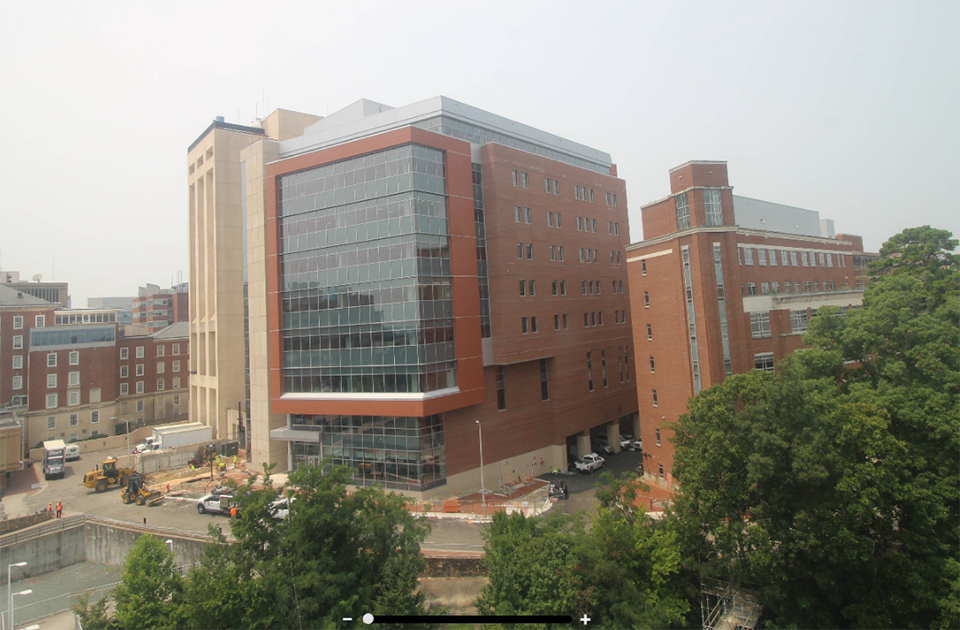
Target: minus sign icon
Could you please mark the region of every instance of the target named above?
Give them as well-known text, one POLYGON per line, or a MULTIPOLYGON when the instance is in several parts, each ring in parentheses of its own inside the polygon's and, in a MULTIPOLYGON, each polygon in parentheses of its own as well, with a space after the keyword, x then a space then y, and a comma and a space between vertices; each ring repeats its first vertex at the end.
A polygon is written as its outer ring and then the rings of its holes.
POLYGON ((347 617, 342 618, 343 621, 353 621, 353 618, 347 617))

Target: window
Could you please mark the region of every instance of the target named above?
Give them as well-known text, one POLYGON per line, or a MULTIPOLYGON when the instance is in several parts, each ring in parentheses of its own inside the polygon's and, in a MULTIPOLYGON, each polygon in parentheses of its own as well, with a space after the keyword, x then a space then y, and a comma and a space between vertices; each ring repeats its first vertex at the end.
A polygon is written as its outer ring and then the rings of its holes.
POLYGON ((120 367, 120 377, 123 378, 128 378, 129 375, 128 370, 128 366, 124 365, 120 367))
POLYGON ((533 244, 529 242, 526 246, 526 255, 527 259, 532 260, 533 258, 533 244))
POLYGON ((655 429, 655 442, 656 446, 662 446, 661 439, 661 433, 659 428, 655 429))
POLYGON ((790 259, 790 264, 795 267, 798 266, 798 253, 795 251, 791 251, 790 253, 789 251, 790 259))
POLYGON ((525 296, 526 294, 526 281, 520 278, 519 283, 519 293, 521 297, 525 296))
MULTIPOLYGON (((136 384, 136 394, 140 394, 144 393, 144 382, 139 380, 136 384)), ((138 411, 140 410, 139 408, 138 411)))
POLYGON ((775 281, 776 282, 772 282, 771 287, 772 293, 776 295, 780 293, 780 283, 775 281))
POLYGON ((584 249, 583 248, 579 248, 579 258, 581 263, 585 262, 584 251, 584 249))
POLYGON ((524 188, 528 188, 529 186, 528 173, 524 172, 522 174, 522 187, 524 188))
POLYGON ((596 312, 591 312, 591 316, 590 318, 591 322, 591 326, 596 326, 596 312))
POLYGON ((157 384, 157 390, 164 390, 165 388, 165 383, 164 379, 160 378, 162 379, 158 379, 157 384))
POLYGON ((794 292, 796 293, 800 293, 801 291, 801 282, 799 281, 795 281, 794 284, 794 292))
POLYGON ((596 293, 597 295, 601 294, 601 283, 599 279, 595 281, 596 293))
POLYGON ((592 280, 588 282, 588 293, 592 295, 593 293, 594 295, 594 284, 592 280))
POLYGON ((124 347, 120 349, 120 360, 124 360, 128 359, 128 348, 124 347))
POLYGON ((581 285, 582 295, 586 295, 587 293, 587 282, 588 281, 585 280, 581 281, 581 285))
POLYGON ((616 264, 619 265, 621 264, 621 252, 618 251, 617 254, 616 259, 617 257, 616 264))
POLYGON ((49 389, 53 388, 54 390, 57 386, 57 373, 47 374, 47 388, 49 389))
POLYGON ((540 359, 539 363, 540 371, 541 395, 541 400, 545 401, 549 400, 549 386, 548 382, 547 359, 540 359))
POLYGON ((50 416, 48 417, 47 418, 47 430, 55 430, 56 428, 56 417, 54 416, 50 416))
POLYGON ((173 388, 176 389, 180 388, 180 377, 174 377, 173 380, 173 388))
POLYGON ((816 267, 817 265, 817 257, 815 252, 810 252, 810 266, 812 267, 816 267))
POLYGON ((598 249, 594 249, 593 252, 593 262, 598 263, 599 261, 598 253, 598 249))
POLYGON ((744 264, 752 266, 754 263, 753 248, 744 248, 744 264))
POLYGON ((551 192, 551 181, 549 178, 545 178, 545 192, 548 194, 552 193, 551 192))
POLYGON ((558 295, 558 281, 554 280, 553 280, 551 284, 551 288, 552 294, 554 296, 558 295))
POLYGON ((554 225, 554 214, 552 211, 548 211, 547 214, 548 223, 548 227, 553 227, 554 225))
POLYGON ((90 420, 91 424, 94 424, 99 423, 100 417, 100 411, 98 410, 93 410, 91 411, 90 420))
POLYGON ((652 325, 650 324, 646 324, 646 328, 647 338, 648 341, 652 341, 652 325))
POLYGON ((512 173, 512 180, 513 186, 519 186, 519 173, 517 170, 513 170, 512 173))
POLYGON ((782 266, 789 266, 790 261, 789 260, 789 252, 786 250, 781 250, 781 262, 782 266))
POLYGON ((120 395, 124 396, 128 395, 129 391, 128 384, 126 383, 121 383, 120 386, 120 395))
POLYGON ((784 292, 787 293, 792 293, 792 285, 790 281, 785 281, 783 287, 784 285, 784 292))
POLYGON ((558 195, 559 195, 559 191, 558 180, 553 180, 553 194, 558 195))
POLYGON ((587 352, 587 363, 588 379, 588 383, 589 391, 594 391, 593 371, 592 362, 592 352, 587 352))
POLYGON ((771 337, 770 317, 768 312, 764 313, 751 313, 751 326, 753 338, 764 338, 771 337))
POLYGON ((624 361, 626 376, 626 380, 630 382, 631 376, 630 377, 629 355, 629 345, 624 345, 624 361))
POLYGON ((646 291, 644 291, 644 308, 649 309, 650 307, 650 302, 649 293, 646 291))
POLYGON ((101 402, 101 388, 91 388, 89 392, 89 403, 94 404, 101 402))
POLYGON ((805 281, 804 284, 804 292, 811 292, 812 288, 812 283, 809 281, 805 281))
POLYGON ((73 413, 69 414, 69 426, 73 427, 78 426, 78 419, 79 417, 77 413, 73 413))
POLYGON ((35 318, 35 327, 36 327, 40 328, 45 327, 45 315, 37 315, 35 318))
POLYGON ((18 330, 23 329, 23 316, 14 316, 13 321, 13 329, 18 330))
POLYGON ((529 280, 528 283, 528 295, 533 296, 536 294, 535 291, 535 280, 529 280))
POLYGON ((652 403, 654 407, 658 407, 658 397, 657 390, 653 388, 652 393, 652 403))
POLYGON ((589 189, 589 200, 590 202, 594 202, 594 189, 590 188, 592 189, 589 189))
POLYGON ((576 185, 575 188, 575 199, 579 200, 580 198, 580 193, 581 187, 578 185, 576 185))
POLYGON ((647 267, 646 260, 644 259, 642 260, 641 261, 641 266, 642 276, 646 276, 647 274, 647 267))
POLYGON ((583 231, 583 217, 579 216, 577 216, 577 227, 578 231, 583 231))
POLYGON ((770 292, 770 283, 768 282, 762 282, 761 285, 761 291, 762 295, 768 295, 770 292))
POLYGON ((143 358, 144 356, 144 347, 139 345, 136 349, 136 358, 143 358))
POLYGON ((165 373, 165 362, 158 362, 156 368, 156 372, 159 374, 165 373))
POLYGON ((58 407, 58 396, 55 392, 54 394, 46 394, 46 409, 53 409, 58 407))
POLYGON ((597 228, 596 219, 591 219, 591 230, 594 234, 595 233, 597 232, 597 228))
POLYGON ((12 382, 12 390, 21 390, 23 387, 23 376, 18 375, 13 377, 12 382))
POLYGON ((566 330, 568 329, 568 318, 567 314, 562 314, 562 319, 563 329, 566 330))
POLYGON ((615 193, 611 193, 612 207, 616 208, 617 206, 617 196, 615 193))
POLYGON ((523 251, 523 244, 518 242, 517 245, 517 253, 518 259, 523 259, 524 256, 523 251))
POLYGON ((522 334, 528 334, 529 330, 528 329, 528 318, 526 317, 522 317, 521 320, 521 324, 522 334))
POLYGON ((803 309, 804 310, 791 310, 791 327, 793 333, 799 333, 806 332, 808 327, 808 315, 807 310, 803 309))
POLYGON ((802 266, 804 267, 808 267, 809 265, 809 257, 808 252, 804 251, 802 253, 801 251, 802 266))
POLYGON ((12 365, 14 369, 23 369, 23 355, 14 355, 12 365))
POLYGON ((68 374, 68 387, 75 387, 80 386, 80 371, 69 371, 68 374))
POLYGON ((774 372, 774 357, 773 353, 760 353, 754 355, 755 361, 755 369, 761 371, 774 372))
POLYGON ((23 335, 13 336, 13 344, 12 349, 16 350, 23 348, 23 335))
POLYGON ((653 374, 655 373, 655 360, 653 356, 650 356, 649 359, 650 373, 653 374))
POLYGON ((177 361, 173 361, 172 368, 173 372, 179 372, 180 370, 180 360, 175 360, 177 361))
POLYGON ((563 260, 564 262, 564 248, 562 245, 558 247, 558 260, 562 262, 563 260))
POLYGON ((748 282, 747 285, 747 295, 749 296, 753 296, 757 295, 757 290, 756 283, 754 282, 748 282))
POLYGON ((706 222, 708 226, 719 226, 723 224, 722 215, 720 189, 706 189, 704 192, 704 198, 706 217, 706 222))
POLYGON ((613 234, 613 222, 608 221, 608 234, 611 235, 613 234))
POLYGON ((597 321, 597 325, 599 326, 603 326, 603 313, 602 311, 598 311, 597 316, 598 314, 597 321))
POLYGON ((555 331, 559 331, 561 329, 560 326, 560 315, 556 314, 554 315, 555 331))
POLYGON ((57 353, 48 353, 46 359, 47 367, 57 367, 57 353))
POLYGON ((175 406, 179 406, 180 404, 180 395, 175 395, 173 398, 173 405, 175 406))
POLYGON ((584 327, 589 327, 589 313, 585 311, 584 316, 584 327))
POLYGON ((813 281, 813 290, 814 292, 818 292, 820 290, 820 286, 818 281, 813 281))
POLYGON ((68 391, 68 406, 76 406, 80 404, 80 391, 68 391))
POLYGON ((69 365, 74 366, 79 365, 79 351, 71 351, 69 354, 69 365))
POLYGON ((136 404, 136 411, 141 413, 144 409, 144 401, 142 400, 138 400, 136 404))
POLYGON ((608 385, 607 371, 605 350, 601 350, 601 363, 602 377, 603 387, 607 389, 608 385))
POLYGON ((505 392, 504 371, 504 366, 496 366, 495 370, 496 376, 497 410, 506 410, 505 392))
POLYGON ((561 280, 560 285, 560 294, 566 296, 565 280, 561 280))
POLYGON ((522 221, 522 210, 520 206, 515 206, 515 222, 517 223, 521 223, 522 221))
POLYGON ((619 224, 620 223, 616 222, 614 224, 614 233, 615 235, 619 235, 619 224))
POLYGON ((777 266, 778 264, 777 254, 776 250, 771 249, 769 252, 769 262, 770 266, 777 266))
POLYGON ((181 344, 177 343, 172 345, 172 354, 175 355, 179 355, 180 353, 180 345, 181 344))
POLYGON ((156 346, 156 355, 157 357, 161 357, 165 356, 165 346, 161 345, 157 345, 159 346, 156 346))
POLYGON ((137 364, 136 367, 136 376, 143 376, 144 374, 144 365, 142 364, 137 364))
POLYGON ((690 218, 688 200, 686 192, 676 196, 676 211, 678 230, 685 230, 690 228, 690 218))
POLYGON ((767 249, 757 249, 758 260, 757 261, 759 266, 767 266, 767 249))

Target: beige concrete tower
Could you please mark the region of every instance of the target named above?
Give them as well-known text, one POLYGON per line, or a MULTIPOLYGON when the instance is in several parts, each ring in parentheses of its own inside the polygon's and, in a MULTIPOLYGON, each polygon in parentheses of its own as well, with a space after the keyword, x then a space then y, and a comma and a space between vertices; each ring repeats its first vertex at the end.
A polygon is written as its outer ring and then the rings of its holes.
POLYGON ((301 134, 305 126, 319 119, 315 116, 278 110, 257 126, 234 125, 217 118, 188 149, 188 181, 190 240, 190 419, 213 426, 216 438, 236 437, 238 429, 238 407, 245 399, 244 293, 245 271, 242 189, 240 152, 249 145, 265 138, 279 140, 301 134))

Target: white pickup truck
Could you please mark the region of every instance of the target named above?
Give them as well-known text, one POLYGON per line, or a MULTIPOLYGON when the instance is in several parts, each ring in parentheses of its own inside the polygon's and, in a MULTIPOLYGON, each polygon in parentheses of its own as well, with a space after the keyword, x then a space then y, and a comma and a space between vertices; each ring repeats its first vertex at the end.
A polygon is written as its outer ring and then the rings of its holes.
POLYGON ((233 496, 226 494, 213 493, 200 498, 197 504, 197 509, 200 514, 210 513, 219 514, 229 514, 231 508, 234 503, 233 496))
POLYGON ((603 467, 605 460, 595 453, 589 453, 580 460, 577 460, 574 465, 577 470, 583 473, 590 473, 603 467))

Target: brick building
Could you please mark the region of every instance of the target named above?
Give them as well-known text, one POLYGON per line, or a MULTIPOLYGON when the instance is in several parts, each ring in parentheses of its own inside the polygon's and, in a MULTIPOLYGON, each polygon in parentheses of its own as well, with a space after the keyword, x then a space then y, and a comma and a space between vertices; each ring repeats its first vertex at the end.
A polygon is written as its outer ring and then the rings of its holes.
POLYGON ((645 240, 626 247, 637 367, 637 389, 646 472, 650 478, 672 485, 673 433, 664 426, 686 412, 688 399, 730 375, 756 369, 772 371, 784 356, 799 348, 810 319, 821 306, 858 307, 862 302, 862 286, 858 285, 853 256, 865 256, 861 238, 847 235, 823 236, 817 212, 734 195, 728 180, 726 162, 693 161, 670 170, 671 195, 641 208, 645 240))
POLYGON ((10 404, 19 407, 25 407, 28 402, 28 356, 30 349, 30 332, 35 326, 45 327, 48 322, 52 325, 58 305, 15 289, 0 283, 0 406, 10 404))
MULTIPOLYGON (((638 430, 624 248, 629 234, 625 189, 608 154, 441 96, 398 109, 362 100, 322 120, 278 110, 257 129, 213 124, 188 152, 191 219, 191 288, 197 334, 212 340, 199 305, 209 309, 221 300, 212 290, 241 294, 235 286, 203 284, 201 262, 222 254, 203 250, 202 230, 216 229, 219 244, 244 238, 243 285, 252 462, 276 462, 282 470, 329 457, 352 468, 356 484, 379 483, 416 494, 446 494, 480 487, 480 426, 483 432, 483 464, 488 487, 566 466, 568 453, 590 452, 592 435, 601 434, 616 445, 621 428, 638 430), (211 199, 203 190, 225 181, 241 181, 241 219, 214 225, 196 222, 211 199), (242 222, 245 232, 232 236, 228 227, 242 222), (220 165, 217 175, 207 175, 213 157, 220 165), (283 133, 284 115, 289 123, 297 132, 283 133)), ((217 391, 243 391, 236 376, 226 383, 224 366, 233 371, 236 353, 223 362, 208 342, 206 354, 194 353, 200 388, 216 378, 217 391)), ((224 344, 225 322, 216 321, 218 344, 224 344)), ((222 429, 235 421, 207 418, 222 429)))
POLYGON ((148 332, 152 333, 175 323, 189 321, 189 292, 185 282, 170 289, 160 289, 159 285, 149 284, 139 288, 137 297, 133 298, 133 325, 146 325, 148 332))
POLYGON ((121 337, 118 343, 118 410, 120 419, 130 421, 132 425, 158 424, 185 419, 189 408, 188 400, 189 326, 187 322, 181 322, 149 335, 121 337))

